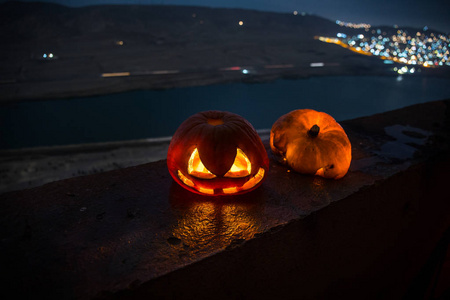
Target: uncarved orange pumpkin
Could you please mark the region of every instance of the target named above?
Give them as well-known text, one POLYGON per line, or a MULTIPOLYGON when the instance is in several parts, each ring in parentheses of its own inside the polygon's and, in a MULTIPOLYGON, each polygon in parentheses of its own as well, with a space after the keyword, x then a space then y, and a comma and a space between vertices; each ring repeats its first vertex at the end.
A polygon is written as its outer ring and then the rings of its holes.
POLYGON ((256 189, 262 183, 269 168, 269 161, 266 151, 258 134, 249 122, 239 115, 228 112, 216 111, 207 111, 198 113, 190 117, 181 124, 173 136, 168 151, 167 160, 168 170, 175 181, 186 189, 196 193, 216 196, 220 195, 241 194, 256 189))
POLYGON ((348 171, 351 161, 351 144, 343 128, 328 114, 309 109, 299 109, 282 116, 273 124, 270 136, 270 142, 271 150, 280 161, 291 167, 294 171, 305 174, 318 175, 327 178, 339 179, 343 177, 348 171))

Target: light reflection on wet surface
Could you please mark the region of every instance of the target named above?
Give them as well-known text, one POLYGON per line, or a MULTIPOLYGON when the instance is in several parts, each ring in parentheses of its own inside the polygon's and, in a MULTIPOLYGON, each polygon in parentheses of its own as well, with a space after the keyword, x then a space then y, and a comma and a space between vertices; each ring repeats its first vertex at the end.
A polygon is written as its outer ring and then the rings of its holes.
MULTIPOLYGON (((262 210, 264 209, 262 197, 251 197, 251 201, 249 197, 243 198, 239 196, 213 197, 203 196, 189 192, 174 184, 171 188, 171 207, 177 221, 172 228, 173 237, 181 240, 184 246, 201 252, 210 249, 222 249, 233 243, 238 243, 250 239, 257 233, 262 232, 261 223, 262 210)), ((255 191, 255 196, 258 192, 259 191, 255 191)))

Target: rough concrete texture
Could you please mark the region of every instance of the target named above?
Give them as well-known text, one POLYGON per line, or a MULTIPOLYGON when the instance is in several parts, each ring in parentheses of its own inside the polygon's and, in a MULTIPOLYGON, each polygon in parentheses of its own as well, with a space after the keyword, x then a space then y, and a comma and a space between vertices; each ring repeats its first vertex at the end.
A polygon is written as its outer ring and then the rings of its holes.
POLYGON ((368 117, 342 122, 352 144, 353 159, 349 174, 337 181, 296 174, 272 159, 267 179, 259 189, 241 196, 214 198, 193 194, 176 185, 171 178, 163 161, 92 175, 63 180, 32 189, 8 193, 0 196, 1 271, 5 291, 12 291, 18 296, 62 299, 117 298, 233 299, 238 298, 286 299, 355 298, 361 299, 400 298, 408 293, 411 284, 450 225, 450 206, 446 186, 450 176, 450 101, 437 101, 368 117))

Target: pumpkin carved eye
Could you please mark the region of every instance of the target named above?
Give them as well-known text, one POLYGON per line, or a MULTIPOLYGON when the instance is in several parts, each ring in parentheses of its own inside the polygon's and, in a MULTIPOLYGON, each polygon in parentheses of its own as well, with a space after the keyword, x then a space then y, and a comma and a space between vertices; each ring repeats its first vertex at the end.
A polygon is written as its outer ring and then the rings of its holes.
POLYGON ((216 177, 216 175, 212 174, 203 164, 200 158, 197 147, 195 148, 191 155, 189 160, 188 163, 188 174, 189 174, 195 177, 205 179, 211 179, 216 177))
MULTIPOLYGON (((230 169, 224 176, 230 178, 240 178, 245 177, 251 174, 251 165, 250 161, 245 153, 239 148, 237 148, 236 155, 234 162, 230 169)), ((205 179, 212 179, 218 177, 212 173, 205 167, 200 158, 197 147, 195 148, 192 153, 188 162, 188 174, 198 178, 205 179)))
POLYGON ((234 178, 238 178, 245 177, 251 174, 251 165, 250 161, 245 153, 239 148, 237 148, 237 153, 233 164, 229 171, 223 176, 225 177, 234 178))

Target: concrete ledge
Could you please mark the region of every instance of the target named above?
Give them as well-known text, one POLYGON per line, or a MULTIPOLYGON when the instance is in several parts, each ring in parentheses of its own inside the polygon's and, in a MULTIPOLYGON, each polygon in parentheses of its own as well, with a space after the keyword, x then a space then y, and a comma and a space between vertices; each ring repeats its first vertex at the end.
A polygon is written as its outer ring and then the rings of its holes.
POLYGON ((353 145, 353 160, 350 171, 341 181, 331 181, 290 172, 272 159, 268 178, 259 189, 246 195, 216 199, 192 194, 177 186, 170 177, 164 161, 51 183, 37 188, 0 195, 0 222, 2 283, 17 296, 74 299, 100 298, 105 299, 159 298, 192 299, 216 298, 223 299, 243 298, 284 299, 356 298, 360 299, 401 298, 409 292, 411 284, 450 225, 450 206, 446 185, 450 178, 450 101, 438 101, 342 123, 353 145))

